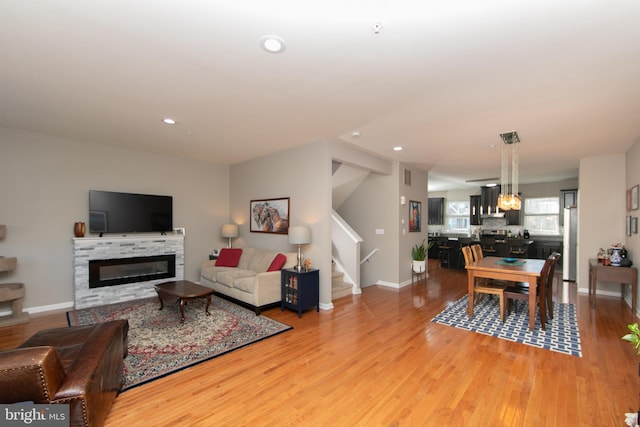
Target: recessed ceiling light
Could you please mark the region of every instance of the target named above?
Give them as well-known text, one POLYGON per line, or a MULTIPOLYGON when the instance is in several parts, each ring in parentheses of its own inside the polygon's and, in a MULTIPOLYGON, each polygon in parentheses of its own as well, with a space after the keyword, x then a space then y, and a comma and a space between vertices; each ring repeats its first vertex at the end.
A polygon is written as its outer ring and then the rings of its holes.
POLYGON ((359 138, 361 135, 362 134, 358 131, 353 131, 351 135, 354 138, 359 138))
POLYGON ((166 124, 172 125, 176 124, 176 121, 173 119, 169 118, 165 118, 161 121, 166 124))
POLYGON ((260 43, 261 47, 266 51, 270 53, 279 53, 283 52, 286 48, 283 40, 279 37, 272 35, 262 36, 260 43))
POLYGON ((396 146, 392 149, 395 151, 402 151, 403 149, 404 148, 400 146, 396 146))

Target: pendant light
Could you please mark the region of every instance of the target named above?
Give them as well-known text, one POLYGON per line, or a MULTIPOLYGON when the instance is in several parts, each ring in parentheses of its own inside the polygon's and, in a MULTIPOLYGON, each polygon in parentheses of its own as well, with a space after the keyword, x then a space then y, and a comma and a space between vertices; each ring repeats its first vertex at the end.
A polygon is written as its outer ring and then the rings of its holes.
POLYGON ((511 210, 521 210, 521 199, 518 193, 518 177, 519 173, 518 152, 518 146, 520 142, 517 132, 515 130, 510 132, 499 134, 504 143, 502 148, 501 181, 501 189, 497 204, 499 209, 504 211, 511 210), (511 180, 508 179, 511 174, 511 180))

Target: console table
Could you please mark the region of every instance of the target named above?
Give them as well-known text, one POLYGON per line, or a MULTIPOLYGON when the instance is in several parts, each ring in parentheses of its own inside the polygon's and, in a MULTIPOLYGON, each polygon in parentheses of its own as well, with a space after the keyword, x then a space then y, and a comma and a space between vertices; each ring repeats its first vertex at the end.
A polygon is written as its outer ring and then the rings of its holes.
POLYGON ((621 283, 621 296, 623 296, 623 287, 627 284, 631 285, 632 295, 631 294, 632 304, 631 310, 634 315, 636 311, 637 287, 637 269, 634 267, 604 266, 595 259, 589 259, 589 299, 593 308, 596 308, 596 297, 595 297, 597 281, 621 283))

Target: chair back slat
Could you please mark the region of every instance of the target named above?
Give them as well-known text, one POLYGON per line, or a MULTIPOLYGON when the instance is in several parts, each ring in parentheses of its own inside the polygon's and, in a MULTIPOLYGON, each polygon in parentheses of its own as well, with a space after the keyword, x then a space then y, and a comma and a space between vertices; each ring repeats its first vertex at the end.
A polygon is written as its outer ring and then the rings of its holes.
POLYGON ((478 261, 482 259, 483 257, 482 246, 481 248, 480 244, 475 244, 471 246, 473 256, 475 261, 478 261))
POLYGON ((473 257, 471 248, 468 246, 464 246, 461 248, 464 258, 465 262, 465 266, 469 265, 474 262, 473 261, 473 257))

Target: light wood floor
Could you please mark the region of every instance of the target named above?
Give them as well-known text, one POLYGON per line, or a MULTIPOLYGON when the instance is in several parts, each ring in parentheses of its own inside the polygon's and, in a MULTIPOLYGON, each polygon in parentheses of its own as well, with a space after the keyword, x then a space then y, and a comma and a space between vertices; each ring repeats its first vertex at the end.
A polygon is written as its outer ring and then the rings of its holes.
MULTIPOLYGON (((577 304, 583 358, 578 358, 432 323, 431 319, 447 305, 466 294, 466 274, 439 268, 430 263, 431 278, 398 291, 376 286, 364 288, 362 295, 338 299, 332 311, 308 312, 300 319, 291 311, 269 310, 264 314, 293 326, 293 330, 123 393, 116 400, 107 421, 107 426, 236 426, 240 425, 279 426, 299 425, 316 426, 624 426, 624 413, 638 410, 640 386, 637 359, 630 345, 620 339, 629 323, 636 321, 628 306, 618 298, 599 297, 597 309, 590 309, 586 295, 576 295, 576 284, 556 284, 555 299, 577 304)), ((0 328, 0 349, 17 345, 37 330, 66 324, 64 313, 33 317, 28 325, 0 328)))

